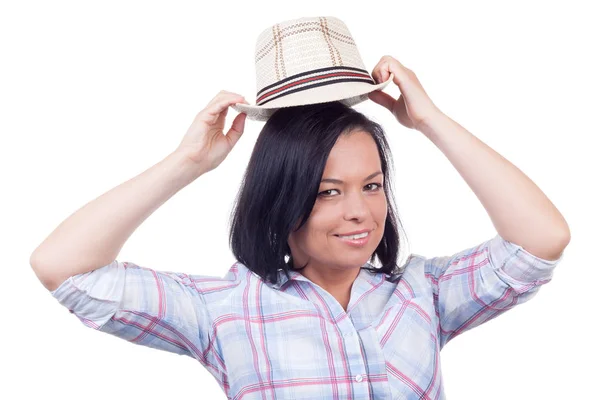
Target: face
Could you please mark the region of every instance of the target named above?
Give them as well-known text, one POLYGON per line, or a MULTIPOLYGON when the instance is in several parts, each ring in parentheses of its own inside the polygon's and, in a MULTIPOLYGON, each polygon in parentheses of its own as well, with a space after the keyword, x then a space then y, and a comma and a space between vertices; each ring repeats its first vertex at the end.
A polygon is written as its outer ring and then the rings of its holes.
POLYGON ((376 144, 370 134, 362 131, 355 131, 353 134, 340 136, 331 151, 326 163, 317 198, 309 218, 301 229, 290 234, 288 241, 294 261, 294 267, 300 267, 308 262, 307 270, 311 268, 318 269, 331 268, 337 270, 350 270, 363 266, 369 259, 382 239, 387 211, 387 202, 383 188, 384 178, 381 168, 381 164, 376 144), (351 246, 337 236, 365 229, 369 231, 367 243, 360 247, 351 246), (328 179, 334 179, 342 182, 325 181, 328 179))

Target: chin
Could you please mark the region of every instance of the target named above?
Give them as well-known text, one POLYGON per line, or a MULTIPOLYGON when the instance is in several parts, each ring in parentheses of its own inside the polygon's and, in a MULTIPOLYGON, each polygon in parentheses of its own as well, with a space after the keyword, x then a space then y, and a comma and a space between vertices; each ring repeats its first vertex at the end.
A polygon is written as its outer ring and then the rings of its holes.
POLYGON ((341 266, 346 269, 350 269, 357 268, 364 266, 364 264, 368 262, 371 256, 372 252, 368 253, 366 251, 364 256, 355 255, 354 257, 347 257, 342 260, 339 260, 337 264, 341 266))

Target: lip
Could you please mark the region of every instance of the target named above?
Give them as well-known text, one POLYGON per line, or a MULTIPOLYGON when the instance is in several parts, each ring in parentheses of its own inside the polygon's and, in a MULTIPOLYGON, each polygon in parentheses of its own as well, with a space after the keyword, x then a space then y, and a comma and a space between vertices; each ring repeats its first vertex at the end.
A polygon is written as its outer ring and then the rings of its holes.
POLYGON ((370 230, 368 229, 362 229, 364 230, 355 231, 347 233, 338 234, 335 236, 346 236, 360 234, 366 232, 370 232, 370 230))
POLYGON ((367 236, 363 238, 359 239, 347 239, 339 237, 339 235, 334 235, 336 236, 344 243, 353 247, 357 247, 359 248, 365 246, 368 242, 370 238, 370 231, 364 231, 364 230, 361 232, 368 232, 367 236))

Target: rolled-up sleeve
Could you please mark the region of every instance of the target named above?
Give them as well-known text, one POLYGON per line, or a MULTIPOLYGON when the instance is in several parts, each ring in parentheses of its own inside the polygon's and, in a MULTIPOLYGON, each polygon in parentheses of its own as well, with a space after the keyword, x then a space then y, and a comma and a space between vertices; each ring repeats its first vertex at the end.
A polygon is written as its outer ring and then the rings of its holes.
POLYGON ((139 266, 130 262, 120 262, 116 260, 110 264, 89 272, 70 277, 51 293, 56 299, 88 327, 111 334, 136 344, 150 347, 195 358, 215 372, 222 371, 211 351, 212 342, 211 335, 212 322, 203 295, 194 285, 192 279, 186 274, 167 272, 161 272, 139 266))
POLYGON ((462 251, 451 256, 430 258, 425 260, 425 273, 432 285, 436 310, 439 316, 439 334, 441 347, 458 335, 496 317, 517 305, 526 302, 534 296, 543 284, 548 283, 552 278, 555 267, 565 257, 563 252, 558 260, 546 260, 533 255, 517 244, 504 240, 499 234, 495 237, 474 247, 462 251))

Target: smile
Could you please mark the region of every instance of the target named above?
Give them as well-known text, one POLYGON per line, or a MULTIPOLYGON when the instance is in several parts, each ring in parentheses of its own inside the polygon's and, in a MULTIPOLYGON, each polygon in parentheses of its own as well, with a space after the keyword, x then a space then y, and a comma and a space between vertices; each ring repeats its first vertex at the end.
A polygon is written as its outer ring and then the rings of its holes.
POLYGON ((349 237, 342 237, 338 235, 334 235, 337 237, 344 243, 353 247, 361 247, 367 244, 370 238, 370 233, 372 232, 366 232, 366 237, 365 234, 357 235, 349 237), (360 238, 352 239, 352 237, 357 237, 355 236, 360 236, 358 237, 360 238), (360 237, 361 236, 365 236, 364 237, 360 237))

